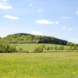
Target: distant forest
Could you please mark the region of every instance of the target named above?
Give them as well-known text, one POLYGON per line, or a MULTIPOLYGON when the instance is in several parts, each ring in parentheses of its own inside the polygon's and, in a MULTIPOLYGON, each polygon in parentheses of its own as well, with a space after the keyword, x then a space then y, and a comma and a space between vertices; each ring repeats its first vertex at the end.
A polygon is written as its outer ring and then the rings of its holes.
POLYGON ((22 33, 19 33, 15 34, 9 35, 3 38, 0 38, 0 42, 3 43, 16 44, 20 44, 33 43, 43 43, 54 44, 67 45, 68 41, 60 39, 54 37, 46 36, 41 36, 28 34, 22 33))

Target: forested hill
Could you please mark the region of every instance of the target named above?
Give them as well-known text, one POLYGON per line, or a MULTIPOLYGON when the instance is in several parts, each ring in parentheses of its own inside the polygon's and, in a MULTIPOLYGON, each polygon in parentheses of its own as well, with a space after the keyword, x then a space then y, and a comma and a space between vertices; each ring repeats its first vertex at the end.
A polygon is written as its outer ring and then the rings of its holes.
POLYGON ((67 43, 67 41, 66 40, 62 40, 54 37, 46 36, 41 36, 28 34, 22 33, 19 33, 15 34, 9 35, 3 38, 0 38, 0 41, 3 43, 18 44, 22 44, 29 43, 44 43, 57 44, 66 45, 67 43))

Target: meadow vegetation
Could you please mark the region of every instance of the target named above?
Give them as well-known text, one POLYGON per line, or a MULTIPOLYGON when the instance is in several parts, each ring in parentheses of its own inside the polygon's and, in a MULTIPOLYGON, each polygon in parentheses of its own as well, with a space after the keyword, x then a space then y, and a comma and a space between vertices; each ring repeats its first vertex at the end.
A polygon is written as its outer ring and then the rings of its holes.
POLYGON ((62 45, 50 44, 15 44, 14 47, 15 45, 18 51, 20 48, 25 51, 28 51, 29 53, 36 52, 57 52, 60 51, 58 52, 63 51, 69 51, 69 52, 73 51, 78 50, 78 47, 75 45, 69 46, 71 45, 67 46, 62 45))
POLYGON ((59 52, 64 51, 73 51, 78 50, 77 45, 73 45, 67 46, 62 45, 48 44, 5 44, 7 43, 3 44, 5 43, 0 43, 0 53, 14 53, 12 52, 17 53, 33 53, 46 52, 53 52, 57 51, 55 52, 61 51, 59 52))
MULTIPOLYGON (((60 43, 54 44, 49 43, 45 40, 49 37, 44 37, 44 40, 48 43, 29 43, 31 44, 27 43, 25 44, 23 43, 19 44, 15 44, 15 42, 11 44, 12 43, 5 42, 8 38, 9 42, 10 36, 6 38, 2 38, 0 43, 0 78, 78 78, 78 45, 76 44, 70 43, 68 41, 66 45, 60 45, 60 43), (3 39, 4 42, 2 42, 3 39)), ((16 36, 14 35, 13 37, 17 39, 17 34, 16 36)), ((55 43, 56 43, 58 39, 57 40, 55 39, 56 40, 55 43)), ((18 36, 20 36, 19 34, 18 36)), ((12 38, 12 36, 10 37, 12 38)), ((23 38, 22 36, 21 38, 23 38)), ((37 38, 39 39, 41 38, 37 38)), ((29 41, 31 41, 30 39, 29 41)), ((36 40, 38 41, 40 40, 36 40)))
POLYGON ((61 51, 64 50, 62 51, 69 50, 71 51, 72 50, 77 50, 78 48, 77 49, 78 45, 78 44, 75 44, 71 42, 69 42, 65 40, 59 39, 54 37, 46 36, 42 36, 34 35, 23 33, 19 33, 15 34, 12 34, 2 38, 0 38, 0 52, 5 53, 5 52, 8 53, 6 52, 12 53, 10 52, 23 53, 27 53, 36 52, 40 52, 55 51, 61 51))
POLYGON ((46 52, 48 53, 12 53, 0 54, 0 78, 78 78, 78 52, 56 52, 50 53, 46 52))

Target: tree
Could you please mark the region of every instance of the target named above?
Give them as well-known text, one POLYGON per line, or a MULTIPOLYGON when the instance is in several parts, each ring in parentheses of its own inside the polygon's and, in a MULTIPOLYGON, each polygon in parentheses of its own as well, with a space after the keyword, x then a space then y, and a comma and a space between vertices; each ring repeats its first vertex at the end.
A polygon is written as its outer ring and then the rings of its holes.
POLYGON ((77 49, 77 45, 75 44, 73 47, 74 51, 75 50, 77 49))

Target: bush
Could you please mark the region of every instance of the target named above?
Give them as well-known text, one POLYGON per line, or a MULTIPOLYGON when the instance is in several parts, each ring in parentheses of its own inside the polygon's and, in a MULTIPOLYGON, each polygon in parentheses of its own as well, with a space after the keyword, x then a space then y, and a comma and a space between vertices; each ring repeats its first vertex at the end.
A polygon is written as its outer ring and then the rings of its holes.
POLYGON ((51 47, 51 50, 53 50, 53 47, 51 47))
POLYGON ((64 50, 64 48, 65 47, 61 46, 57 49, 60 50, 64 50))
POLYGON ((50 50, 50 47, 47 47, 46 50, 50 50))
POLYGON ((35 47, 34 52, 43 52, 43 48, 44 47, 40 46, 36 48, 35 47))
POLYGON ((55 46, 55 50, 57 50, 57 46, 55 46))
POLYGON ((12 46, 8 44, 4 44, 0 43, 0 53, 9 53, 16 52, 16 47, 14 46, 12 46))
POLYGON ((17 53, 29 53, 29 51, 24 50, 21 48, 20 47, 17 51, 17 53))

